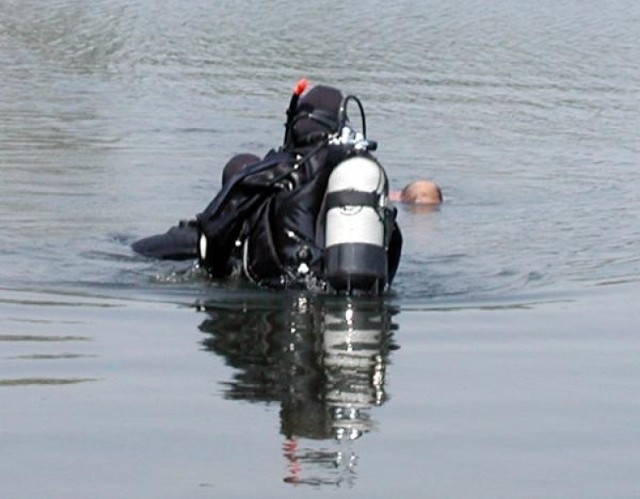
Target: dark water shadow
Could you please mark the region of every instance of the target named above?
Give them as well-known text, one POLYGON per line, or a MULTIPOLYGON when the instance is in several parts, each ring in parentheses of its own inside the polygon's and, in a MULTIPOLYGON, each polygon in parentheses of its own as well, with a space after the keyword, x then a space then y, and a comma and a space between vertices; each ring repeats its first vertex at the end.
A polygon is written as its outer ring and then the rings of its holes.
POLYGON ((237 370, 230 381, 224 383, 224 395, 227 399, 280 405, 280 432, 283 437, 282 453, 286 464, 285 482, 293 484, 348 486, 354 484, 357 478, 356 465, 359 458, 356 441, 368 434, 375 426, 374 409, 388 400, 385 381, 390 352, 398 347, 392 334, 397 327, 391 319, 399 310, 381 301, 326 297, 301 293, 288 295, 272 301, 233 303, 209 303, 201 307, 209 317, 199 325, 206 338, 201 342, 206 349, 224 358, 228 364, 237 370))

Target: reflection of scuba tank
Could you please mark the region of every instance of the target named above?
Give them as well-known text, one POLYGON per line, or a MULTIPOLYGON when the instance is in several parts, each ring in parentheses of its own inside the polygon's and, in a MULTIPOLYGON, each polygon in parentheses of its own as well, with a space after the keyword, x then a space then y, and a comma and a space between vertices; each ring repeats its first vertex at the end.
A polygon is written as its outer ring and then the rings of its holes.
POLYGON ((304 292, 292 294, 272 294, 265 304, 265 295, 246 295, 242 292, 239 300, 205 303, 204 308, 209 316, 199 327, 207 335, 203 342, 205 348, 223 357, 226 364, 235 369, 232 379, 224 385, 224 399, 266 403, 280 402, 281 432, 285 438, 283 453, 286 460, 285 482, 296 484, 352 486, 357 478, 357 465, 361 448, 354 442, 377 426, 371 412, 387 400, 385 388, 385 373, 390 351, 397 348, 394 341, 392 316, 397 312, 381 300, 323 297, 304 292))
POLYGON ((389 317, 384 313, 374 313, 379 310, 375 305, 369 309, 364 302, 355 308, 353 303, 349 303, 347 309, 326 314, 323 334, 324 366, 326 377, 326 385, 325 402, 331 410, 334 436, 339 439, 354 439, 369 431, 372 425, 369 413, 370 407, 381 405, 386 397, 384 390, 385 372, 384 350, 388 340, 387 333, 390 327, 389 317))
POLYGON ((383 168, 370 157, 357 155, 347 159, 336 166, 329 177, 327 192, 327 210, 325 224, 325 244, 324 267, 326 279, 335 290, 350 292, 354 290, 382 290, 387 282, 387 257, 385 245, 386 213, 385 208, 388 202, 388 184, 383 168))

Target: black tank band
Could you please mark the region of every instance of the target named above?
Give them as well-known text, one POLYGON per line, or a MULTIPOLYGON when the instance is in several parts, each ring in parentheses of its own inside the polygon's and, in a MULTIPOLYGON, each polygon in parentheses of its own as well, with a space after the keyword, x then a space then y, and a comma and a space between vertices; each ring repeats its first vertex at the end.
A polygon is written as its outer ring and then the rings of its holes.
POLYGON ((329 193, 326 197, 326 205, 327 209, 346 206, 366 206, 374 208, 378 208, 380 205, 380 195, 375 192, 366 192, 351 190, 343 190, 329 193))

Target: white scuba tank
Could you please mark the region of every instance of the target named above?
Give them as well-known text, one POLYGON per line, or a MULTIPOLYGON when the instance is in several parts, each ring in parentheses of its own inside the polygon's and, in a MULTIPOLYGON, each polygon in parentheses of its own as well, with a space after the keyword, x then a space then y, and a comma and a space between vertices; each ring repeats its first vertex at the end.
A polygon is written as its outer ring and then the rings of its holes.
POLYGON ((387 280, 387 258, 385 246, 385 225, 386 207, 388 203, 388 184, 384 170, 376 161, 365 156, 354 156, 342 162, 335 167, 329 178, 326 196, 325 243, 324 263, 326 279, 335 290, 350 292, 354 290, 371 291, 378 291, 384 288, 387 280))

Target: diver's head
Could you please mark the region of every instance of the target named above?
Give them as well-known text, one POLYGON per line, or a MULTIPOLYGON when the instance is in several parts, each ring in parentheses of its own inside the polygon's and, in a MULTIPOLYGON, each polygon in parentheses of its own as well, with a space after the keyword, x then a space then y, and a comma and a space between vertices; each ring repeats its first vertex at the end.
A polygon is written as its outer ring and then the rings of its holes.
POLYGON ((322 136, 336 132, 339 126, 339 113, 343 98, 341 91, 336 88, 324 85, 316 85, 300 97, 293 119, 292 133, 294 145, 304 145, 313 142, 322 136))
POLYGON ((442 191, 438 185, 431 181, 427 180, 416 180, 406 185, 397 196, 390 196, 392 201, 399 201, 404 203, 428 205, 437 205, 442 203, 443 199, 442 191))

